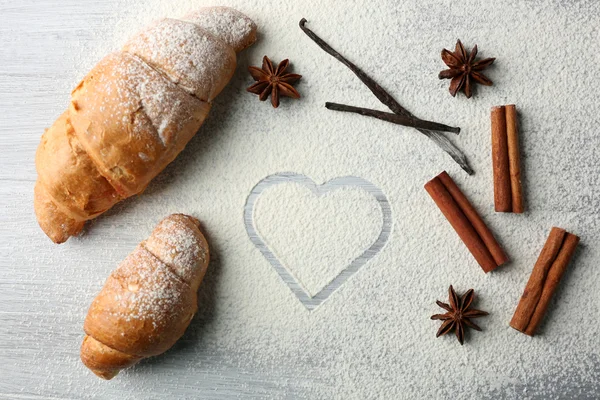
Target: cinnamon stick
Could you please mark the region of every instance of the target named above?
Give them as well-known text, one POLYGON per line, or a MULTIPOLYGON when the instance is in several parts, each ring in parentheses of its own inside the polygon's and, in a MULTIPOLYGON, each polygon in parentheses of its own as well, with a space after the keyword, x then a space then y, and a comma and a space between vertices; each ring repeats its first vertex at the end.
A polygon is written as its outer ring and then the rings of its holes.
POLYGON ((573 255, 580 238, 560 228, 553 227, 536 263, 510 324, 510 326, 530 336, 534 335, 547 310, 551 299, 573 255))
POLYGON ((521 180, 517 117, 516 109, 515 105, 493 107, 491 111, 492 141, 492 154, 494 185, 494 196, 495 210, 498 212, 507 212, 522 213, 524 210, 521 180))
POLYGON ((492 107, 491 115, 492 137, 492 157, 493 167, 494 197, 495 211, 500 212, 508 212, 512 211, 512 197, 511 188, 508 149, 508 142, 506 128, 506 115, 504 106, 492 107))
POLYGON ((491 271, 506 262, 508 258, 473 206, 448 174, 444 171, 426 184, 425 188, 479 264, 486 273, 491 271))
POLYGON ((448 191, 452 196, 475 230, 489 251, 497 266, 499 266, 507 262, 509 258, 499 244, 474 207, 460 190, 450 176, 444 171, 438 176, 448 191))
POLYGON ((505 109, 506 117, 507 143, 509 163, 510 183, 512 198, 512 212, 517 213, 523 213, 524 209, 523 203, 521 177, 520 164, 520 158, 518 134, 517 117, 516 108, 514 104, 512 105, 507 105, 505 109))

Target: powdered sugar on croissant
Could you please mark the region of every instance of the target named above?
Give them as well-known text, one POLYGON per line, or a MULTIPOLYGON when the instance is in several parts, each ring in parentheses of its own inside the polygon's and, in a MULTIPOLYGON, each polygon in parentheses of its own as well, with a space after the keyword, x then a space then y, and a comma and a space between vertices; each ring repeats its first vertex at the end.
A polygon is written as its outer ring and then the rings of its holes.
POLYGON ((197 291, 206 271, 209 259, 208 245, 198 226, 198 221, 192 217, 176 213, 161 221, 146 241, 141 243, 110 275, 102 290, 93 302, 84 323, 85 336, 81 350, 81 359, 95 374, 105 379, 111 379, 122 369, 129 367, 144 358, 160 354, 170 348, 183 334, 197 310, 197 291))
POLYGON ((163 19, 133 37, 121 51, 108 55, 86 76, 73 92, 69 109, 44 134, 36 155, 36 167, 38 171, 34 205, 40 226, 53 241, 60 244, 81 230, 85 221, 96 217, 123 199, 142 192, 151 180, 175 158, 199 129, 210 110, 210 103, 229 81, 236 68, 236 54, 256 41, 256 26, 249 18, 235 10, 223 6, 198 10, 181 19, 163 19))
POLYGON ((181 88, 203 101, 212 101, 233 74, 236 66, 236 52, 227 43, 213 40, 214 36, 199 26, 189 22, 171 19, 164 19, 151 26, 132 39, 125 45, 124 50, 141 58, 150 65, 159 69, 181 88))

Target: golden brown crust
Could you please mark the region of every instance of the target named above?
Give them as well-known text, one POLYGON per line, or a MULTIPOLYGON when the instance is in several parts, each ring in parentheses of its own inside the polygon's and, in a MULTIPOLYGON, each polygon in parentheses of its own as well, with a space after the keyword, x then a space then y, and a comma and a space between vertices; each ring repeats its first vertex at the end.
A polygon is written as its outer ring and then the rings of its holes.
POLYGON ((110 184, 100 173, 79 143, 68 119, 68 115, 66 111, 44 134, 36 153, 36 167, 38 174, 38 181, 43 182, 45 188, 56 205, 72 218, 79 221, 85 221, 98 215, 109 209, 121 199, 110 184))
POLYGON ((216 7, 205 7, 187 14, 183 19, 192 23, 202 28, 229 45, 238 53, 253 44, 256 40, 256 36, 257 26, 252 20, 242 13, 229 7, 218 6, 216 7))
POLYGON ((99 342, 90 336, 86 335, 83 340, 80 357, 83 362, 92 372, 103 379, 110 380, 119 373, 121 369, 127 368, 139 362, 142 358, 123 353, 99 342))
POLYGON ((221 7, 213 9, 206 9, 187 21, 166 20, 132 38, 125 50, 107 56, 90 72, 73 92, 70 106, 43 137, 35 160, 39 176, 36 188, 36 213, 40 225, 52 240, 58 243, 66 241, 68 237, 81 231, 83 221, 91 219, 104 212, 120 200, 142 192, 151 180, 173 160, 196 133, 210 110, 210 100, 217 95, 232 76, 236 62, 235 52, 254 42, 257 28, 252 21, 237 11, 221 7))
POLYGON ((47 236, 54 242, 59 244, 63 243, 71 237, 80 233, 84 226, 84 221, 78 221, 72 218, 57 207, 56 203, 52 199, 43 185, 38 181, 35 186, 34 191, 34 208, 39 225, 47 236))
POLYGON ((165 264, 140 245, 110 275, 101 292, 92 303, 84 324, 85 332, 99 341, 119 351, 138 356, 150 356, 159 354, 170 348, 182 334, 196 311, 196 293, 186 284, 165 264))
POLYGON ((173 19, 163 19, 144 30, 134 37, 124 46, 123 51, 136 55, 150 65, 163 73, 173 82, 186 91, 202 101, 211 102, 221 91, 232 77, 236 67, 236 54, 233 48, 220 40, 214 40, 213 36, 198 26, 189 22, 173 19))
POLYGON ((73 92, 69 113, 71 123, 81 144, 100 171, 124 198, 142 192, 150 181, 174 159, 198 130, 209 111, 211 105, 201 101, 188 94, 138 58, 128 53, 118 52, 105 57, 83 80, 73 92))
POLYGON ((82 360, 90 369, 100 371, 100 376, 110 380, 111 375, 145 357, 161 354, 172 346, 183 334, 197 310, 197 286, 193 287, 184 281, 183 276, 199 286, 208 264, 208 246, 204 237, 198 228, 198 221, 185 215, 174 214, 161 221, 148 240, 142 243, 111 273, 102 290, 92 303, 84 323, 84 332, 95 341, 86 338, 82 347, 82 360), (179 254, 175 257, 170 258, 169 264, 158 258, 174 250, 179 254), (153 244, 154 255, 144 245, 149 241, 153 244))
POLYGON ((199 223, 195 218, 180 214, 175 214, 160 222, 149 237, 143 244, 145 248, 171 268, 171 269, 196 292, 205 274, 209 259, 209 249, 206 240, 199 230, 199 223))

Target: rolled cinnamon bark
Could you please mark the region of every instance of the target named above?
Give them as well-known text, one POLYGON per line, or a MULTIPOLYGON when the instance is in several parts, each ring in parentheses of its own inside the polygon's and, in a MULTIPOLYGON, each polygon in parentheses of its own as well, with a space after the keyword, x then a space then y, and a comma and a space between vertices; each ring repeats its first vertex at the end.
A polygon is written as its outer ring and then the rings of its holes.
POLYGON ((506 115, 504 106, 497 106, 492 108, 491 113, 492 139, 492 153, 493 171, 495 211, 500 212, 512 212, 512 198, 510 176, 508 148, 508 143, 506 127, 506 115))
POLYGON ((494 186, 494 196, 495 210, 498 212, 509 212, 520 213, 524 212, 521 180, 517 117, 516 109, 515 105, 493 107, 491 111, 492 141, 492 155, 494 186))
POLYGON ((473 206, 448 174, 444 171, 426 184, 425 188, 479 264, 486 273, 491 271, 506 262, 508 258, 473 206))
POLYGON ((445 170, 438 177, 456 202, 460 209, 465 215, 487 248, 495 262, 496 267, 505 263, 509 260, 508 257, 474 207, 460 190, 456 184, 445 170))
POLYGON ((517 116, 515 104, 505 106, 508 156, 509 160, 510 185, 512 197, 512 212, 517 213, 523 213, 524 209, 523 202, 520 165, 520 157, 518 133, 517 116))
POLYGON ((573 255, 580 238, 560 228, 553 227, 536 263, 510 324, 510 326, 530 336, 534 335, 546 312, 551 299, 573 255))

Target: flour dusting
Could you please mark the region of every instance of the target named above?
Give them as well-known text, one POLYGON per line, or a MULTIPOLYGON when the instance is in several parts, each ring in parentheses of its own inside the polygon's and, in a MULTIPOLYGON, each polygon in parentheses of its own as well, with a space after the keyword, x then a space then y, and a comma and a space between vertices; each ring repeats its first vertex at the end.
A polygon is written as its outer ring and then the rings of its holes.
POLYGON ((382 229, 383 220, 380 206, 373 196, 360 188, 344 187, 326 193, 319 196, 303 185, 296 183, 276 185, 264 191, 259 198, 255 207, 255 224, 261 236, 287 269, 293 274, 311 296, 315 295, 375 242, 382 229))
POLYGON ((172 215, 160 222, 149 237, 143 244, 153 255, 169 266, 172 271, 182 280, 195 289, 198 285, 200 280, 204 275, 208 258, 208 247, 204 239, 195 224, 187 216, 179 215, 172 215))
MULTIPOLYGON (((598 151, 598 92, 600 77, 589 70, 598 64, 600 1, 569 1, 466 0, 458 6, 450 1, 349 0, 344 2, 235 0, 225 2, 256 21, 260 40, 239 55, 235 75, 214 102, 210 116, 182 154, 138 197, 132 198, 89 225, 85 234, 61 246, 50 246, 31 213, 31 183, 36 178, 32 159, 42 131, 63 106, 53 108, 59 88, 67 96, 77 80, 58 79, 75 67, 82 76, 109 51, 119 49, 129 37, 156 20, 181 17, 211 2, 202 0, 107 0, 99 5, 85 4, 96 28, 90 33, 81 23, 83 2, 68 2, 60 10, 29 0, 29 13, 0 33, 15 35, 31 30, 31 35, 18 37, 23 45, 42 40, 48 48, 8 53, 19 67, 40 63, 29 75, 14 67, 3 81, 11 91, 2 92, 14 125, 6 137, 19 133, 11 167, 1 169, 4 179, 22 179, 0 187, 0 214, 5 241, 0 241, 0 333, 2 337, 0 398, 118 398, 129 400, 145 398, 368 399, 595 399, 600 391, 600 267, 600 214, 600 155, 598 151), (247 197, 261 179, 285 171, 295 171, 319 183, 347 175, 366 179, 384 192, 393 211, 393 230, 385 247, 316 309, 308 312, 248 237, 243 219, 247 197), (109 383, 97 381, 78 361, 83 321, 90 303, 112 269, 144 239, 160 219, 176 211, 196 216, 205 228, 213 259, 199 292, 199 310, 183 338, 171 351, 137 365, 109 383), (468 177, 451 159, 415 130, 364 117, 325 110, 326 100, 386 110, 349 70, 317 47, 297 26, 303 16, 309 27, 372 76, 415 116, 461 127, 459 136, 447 136, 467 154, 476 175, 468 177), (551 226, 561 226, 583 239, 559 287, 538 336, 530 339, 508 325, 551 226), (485 275, 422 187, 443 170, 448 170, 514 261, 485 275), (519 108, 523 182, 528 212, 519 216, 494 213, 490 141, 489 107, 512 102, 519 108), (439 52, 459 40, 468 48, 478 45, 481 57, 497 57, 489 72, 493 87, 480 87, 471 99, 449 96, 447 83, 436 76, 445 67, 439 52), (467 336, 463 347, 452 337, 435 338, 439 323, 428 318, 439 311, 435 300, 445 301, 449 284, 461 293, 473 287, 478 295, 474 307, 491 313, 479 321, 483 331, 467 336), (304 76, 297 87, 301 100, 283 99, 277 111, 244 90, 253 83, 246 67, 259 64, 265 54, 278 62, 289 57, 294 72, 304 76), (34 31, 53 15, 54 25, 34 31), (105 17, 93 17, 100 6, 105 17)), ((351 253, 368 244, 382 217, 358 191, 335 191, 318 198, 293 185, 285 185, 265 194, 257 209, 257 225, 266 240, 314 290, 325 284, 351 253), (330 219, 313 226, 290 218, 320 218, 351 213, 360 223, 330 219), (306 231, 294 244, 296 224, 306 231), (349 230, 338 237, 333 225, 349 230), (335 256, 330 264, 318 254, 335 256)), ((165 305, 173 300, 168 288, 158 296, 165 305)), ((157 127, 167 105, 155 106, 157 127)), ((9 35, 2 48, 16 49, 9 35)))
POLYGON ((157 329, 165 329, 176 314, 176 308, 182 304, 182 299, 186 298, 190 289, 187 285, 183 284, 180 279, 167 265, 160 261, 141 245, 123 261, 107 281, 107 291, 124 294, 116 295, 114 299, 116 304, 114 317, 128 321, 132 319, 139 319, 147 321, 157 329), (128 290, 121 290, 124 285, 128 290))
POLYGON ((199 26, 191 23, 173 19, 163 19, 136 35, 125 45, 124 50, 137 56, 164 73, 179 86, 202 101, 211 102, 229 80, 234 71, 236 63, 236 56, 233 49, 204 30, 199 26))

